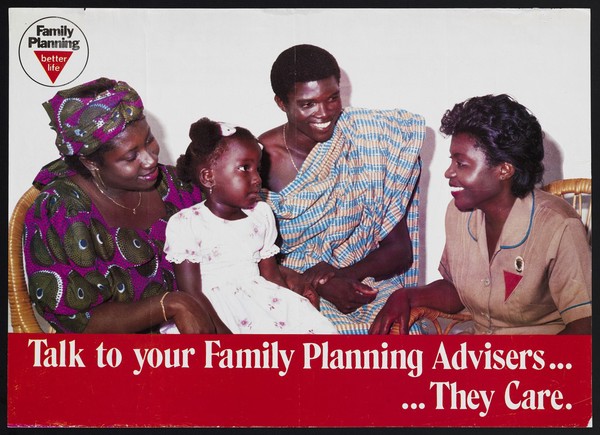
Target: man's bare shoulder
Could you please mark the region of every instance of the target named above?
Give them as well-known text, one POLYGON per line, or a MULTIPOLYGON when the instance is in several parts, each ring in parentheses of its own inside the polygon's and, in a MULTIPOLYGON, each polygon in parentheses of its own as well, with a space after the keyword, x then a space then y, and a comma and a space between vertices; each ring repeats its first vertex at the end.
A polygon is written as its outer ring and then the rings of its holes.
POLYGON ((264 146, 266 151, 269 152, 275 149, 281 145, 281 126, 278 126, 261 134, 258 138, 258 141, 264 146))

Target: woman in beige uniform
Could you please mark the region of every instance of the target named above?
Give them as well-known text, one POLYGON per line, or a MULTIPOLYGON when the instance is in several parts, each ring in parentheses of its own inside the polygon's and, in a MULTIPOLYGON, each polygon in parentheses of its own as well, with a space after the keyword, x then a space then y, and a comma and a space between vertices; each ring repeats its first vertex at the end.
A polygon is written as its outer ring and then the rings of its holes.
POLYGON ((543 180, 543 134, 537 119, 523 106, 507 95, 474 97, 456 105, 443 116, 441 132, 452 136, 450 151, 451 164, 446 173, 454 197, 446 212, 446 242, 439 269, 443 278, 426 286, 397 290, 388 300, 371 327, 370 333, 387 333, 393 322, 398 321, 405 333, 411 306, 426 306, 448 312, 457 312, 466 307, 473 317, 472 332, 478 334, 524 334, 591 333, 591 250, 587 240, 586 231, 577 212, 562 199, 534 187, 543 180))

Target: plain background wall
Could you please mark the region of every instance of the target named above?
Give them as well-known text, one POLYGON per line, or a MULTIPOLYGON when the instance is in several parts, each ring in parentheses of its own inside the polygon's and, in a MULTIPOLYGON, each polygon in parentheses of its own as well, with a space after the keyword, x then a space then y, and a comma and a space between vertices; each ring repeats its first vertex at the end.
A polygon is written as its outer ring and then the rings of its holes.
POLYGON ((19 38, 32 22, 48 16, 59 16, 75 22, 85 34, 91 50, 88 65, 77 81, 67 87, 103 76, 129 82, 142 96, 150 126, 162 147, 161 162, 172 164, 187 145, 189 125, 203 116, 247 127, 256 135, 285 121, 285 116, 275 105, 269 81, 270 66, 281 51, 298 43, 311 43, 331 51, 342 68, 343 105, 377 108, 402 108, 425 115, 428 134, 422 151, 423 173, 421 184, 421 283, 439 278, 437 267, 444 243, 443 215, 451 197, 444 172, 449 162, 449 140, 437 132, 442 114, 456 103, 476 95, 508 93, 530 109, 538 118, 545 132, 546 168, 544 182, 573 177, 591 177, 590 52, 590 11, 585 9, 236 9, 47 9, 17 8, 9 10, 9 212, 42 166, 58 156, 46 114, 41 105, 60 89, 41 86, 30 79, 19 66, 18 55, 19 38))

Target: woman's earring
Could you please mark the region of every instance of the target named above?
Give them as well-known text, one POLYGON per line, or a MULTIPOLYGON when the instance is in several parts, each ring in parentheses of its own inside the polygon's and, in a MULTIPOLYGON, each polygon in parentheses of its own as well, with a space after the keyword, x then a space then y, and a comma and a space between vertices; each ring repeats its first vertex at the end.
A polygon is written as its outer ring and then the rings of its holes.
POLYGON ((92 176, 94 179, 96 183, 96 184, 100 186, 106 190, 106 186, 101 177, 99 172, 98 168, 95 168, 91 170, 92 176))

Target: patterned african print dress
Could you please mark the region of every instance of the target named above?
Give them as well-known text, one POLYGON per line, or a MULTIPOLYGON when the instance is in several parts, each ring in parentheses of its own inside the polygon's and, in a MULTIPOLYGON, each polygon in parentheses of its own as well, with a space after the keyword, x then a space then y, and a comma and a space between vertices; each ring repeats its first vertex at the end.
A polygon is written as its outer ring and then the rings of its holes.
POLYGON ((274 211, 282 238, 281 251, 283 255, 282 264, 301 273, 320 262, 326 262, 338 268, 346 267, 366 258, 405 216, 412 244, 413 259, 412 266, 403 274, 379 281, 369 276, 362 282, 379 291, 376 299, 349 314, 342 313, 327 300, 321 299, 321 312, 335 324, 340 332, 350 334, 366 334, 371 324, 391 293, 399 288, 415 286, 418 278, 419 254, 418 221, 418 181, 420 173, 419 153, 425 136, 425 121, 421 116, 400 109, 390 110, 373 110, 358 108, 345 108, 336 125, 332 138, 326 142, 317 144, 308 155, 295 179, 278 193, 263 189, 262 195, 274 211))
POLYGON ((167 213, 166 218, 159 220, 145 230, 110 227, 84 191, 68 178, 75 173, 68 169, 62 160, 57 160, 44 167, 33 183, 43 189, 26 215, 24 238, 24 256, 30 296, 38 313, 43 317, 59 332, 83 332, 88 322, 93 308, 107 301, 135 301, 166 291, 177 290, 171 263, 165 259, 163 251, 167 219, 175 213, 200 201, 201 193, 197 187, 185 184, 177 179, 173 167, 159 165, 161 173, 157 189, 163 199, 167 213))
MULTIPOLYGON (((306 298, 288 289, 271 282, 260 276, 258 264, 261 260, 275 255, 280 251, 275 243, 277 231, 273 214, 267 204, 259 202, 253 210, 243 210, 247 218, 231 221, 217 217, 202 203, 173 215, 169 221, 166 232, 165 254, 168 260, 178 264, 187 261, 200 264, 203 294, 208 298, 221 319, 234 334, 336 334, 337 330, 306 298)), ((166 333, 177 333, 176 329, 167 327, 161 330, 166 333)))

